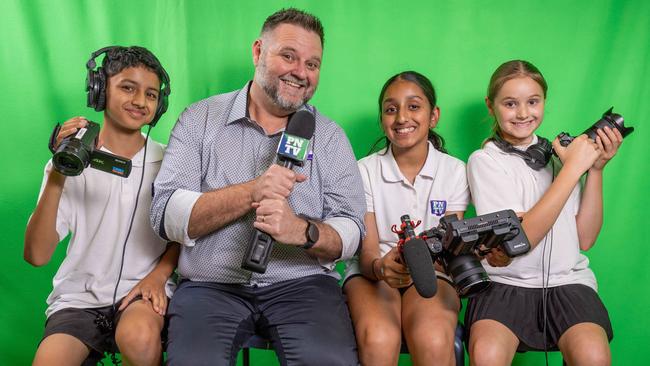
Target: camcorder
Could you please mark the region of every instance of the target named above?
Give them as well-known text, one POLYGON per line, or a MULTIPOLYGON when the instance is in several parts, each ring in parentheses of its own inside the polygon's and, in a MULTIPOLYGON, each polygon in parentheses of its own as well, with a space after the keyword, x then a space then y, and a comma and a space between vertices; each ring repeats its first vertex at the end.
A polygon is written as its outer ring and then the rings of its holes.
POLYGON ((97 140, 100 129, 100 125, 89 120, 85 127, 79 129, 76 133, 66 137, 61 142, 59 146, 55 149, 56 137, 61 129, 61 125, 57 123, 50 137, 49 148, 53 155, 52 162, 55 169, 60 173, 66 176, 77 176, 89 165, 93 168, 126 178, 130 174, 132 165, 131 160, 96 149, 97 140))
POLYGON ((414 230, 420 223, 413 223, 408 215, 402 215, 400 229, 393 225, 392 229, 399 237, 398 248, 410 273, 417 291, 422 297, 433 297, 437 290, 434 263, 439 262, 451 279, 458 294, 462 297, 471 297, 486 289, 492 283, 478 258, 487 254, 494 248, 501 248, 509 258, 515 257, 527 253, 531 247, 519 220, 513 210, 504 210, 467 219, 459 219, 455 214, 441 218, 438 226, 416 235, 414 230))
MULTIPOLYGON (((623 117, 619 114, 613 112, 613 107, 612 107, 604 113, 601 119, 594 123, 594 124, 582 133, 585 134, 594 141, 596 140, 597 130, 601 129, 607 126, 613 129, 617 129, 624 138, 634 131, 634 127, 625 127, 623 117)), ((573 141, 574 137, 565 132, 562 132, 557 136, 561 145, 565 147, 569 145, 573 141)))

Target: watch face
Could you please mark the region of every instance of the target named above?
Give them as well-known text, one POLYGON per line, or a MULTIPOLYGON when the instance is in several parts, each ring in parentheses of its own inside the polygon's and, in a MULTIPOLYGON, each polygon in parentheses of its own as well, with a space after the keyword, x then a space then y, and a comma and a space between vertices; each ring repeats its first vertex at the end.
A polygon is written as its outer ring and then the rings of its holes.
POLYGON ((318 241, 319 237, 319 231, 317 226, 311 222, 308 222, 307 238, 309 242, 315 243, 318 241))

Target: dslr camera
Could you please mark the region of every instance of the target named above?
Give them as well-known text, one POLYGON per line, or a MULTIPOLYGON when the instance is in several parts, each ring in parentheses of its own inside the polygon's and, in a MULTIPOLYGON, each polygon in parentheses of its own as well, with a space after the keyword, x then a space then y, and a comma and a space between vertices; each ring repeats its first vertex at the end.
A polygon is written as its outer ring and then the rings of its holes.
POLYGON ((76 133, 66 137, 61 142, 59 146, 55 149, 56 137, 60 131, 61 125, 57 123, 50 137, 49 148, 53 155, 52 162, 55 169, 60 173, 66 176, 77 176, 89 165, 93 168, 126 178, 130 174, 132 165, 131 160, 96 149, 97 139, 99 134, 100 128, 99 124, 88 120, 88 124, 84 127, 79 129, 76 133))
POLYGON ((414 229, 419 223, 413 223, 408 215, 402 215, 400 230, 394 224, 392 229, 400 239, 398 243, 417 290, 424 297, 432 297, 436 293, 435 282, 435 271, 433 277, 429 271, 436 261, 441 263, 446 273, 452 278, 453 284, 460 297, 471 297, 486 289, 491 282, 478 257, 486 255, 494 248, 500 248, 510 257, 515 257, 526 253, 532 248, 523 230, 519 219, 512 210, 504 210, 467 219, 458 219, 456 215, 445 216, 441 219, 438 226, 425 231, 415 236, 414 229), (405 247, 411 243, 424 243, 430 258, 424 262, 419 256, 410 255, 406 252, 411 250, 405 247), (416 268, 412 268, 409 262, 420 261, 414 264, 416 268))
MULTIPOLYGON (((612 129, 617 129, 624 138, 634 131, 634 127, 625 127, 623 117, 619 114, 613 112, 613 107, 612 107, 604 113, 601 119, 594 123, 594 124, 582 133, 585 134, 591 139, 595 141, 597 134, 597 130, 601 129, 607 126, 612 129)), ((565 147, 569 145, 573 141, 574 137, 565 132, 562 132, 557 136, 561 145, 565 147)))

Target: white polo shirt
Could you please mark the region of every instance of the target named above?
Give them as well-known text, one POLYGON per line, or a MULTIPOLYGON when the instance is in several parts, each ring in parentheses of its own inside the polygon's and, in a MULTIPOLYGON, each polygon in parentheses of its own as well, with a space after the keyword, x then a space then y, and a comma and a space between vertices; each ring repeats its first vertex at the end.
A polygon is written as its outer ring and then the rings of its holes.
MULTIPOLYGON (((400 170, 390 149, 385 149, 364 158, 358 162, 364 186, 367 207, 367 211, 375 214, 378 232, 381 255, 384 255, 397 245, 398 237, 391 230, 392 225, 401 225, 400 217, 407 213, 414 222, 423 221, 415 230, 417 234, 438 225, 440 219, 449 211, 465 211, 470 199, 464 162, 439 151, 429 142, 428 147, 428 154, 424 165, 412 184, 404 176, 400 170)), ((351 275, 357 273, 356 263, 349 263, 350 270, 346 271, 346 278, 351 275)))
MULTIPOLYGON (((597 286, 594 274, 588 266, 588 258, 580 252, 576 221, 580 203, 580 183, 573 190, 551 230, 533 250, 526 254, 515 258, 511 264, 505 267, 492 267, 485 260, 481 262, 492 280, 505 284, 531 288, 542 288, 542 257, 545 250, 544 272, 548 271, 549 255, 551 264, 548 287, 570 284, 584 284, 596 290, 597 286)), ((551 185, 553 176, 553 164, 549 163, 545 168, 536 171, 527 166, 521 157, 504 152, 491 142, 487 142, 483 149, 473 152, 468 161, 468 179, 473 201, 478 215, 511 208, 516 212, 527 212, 538 202, 551 185)), ((523 150, 538 141, 536 135, 530 145, 518 147, 523 150)), ((561 163, 555 158, 554 163, 558 172, 561 163)))
MULTIPOLYGON (((53 290, 47 300, 48 307, 45 314, 49 317, 52 313, 65 308, 93 308, 111 305, 113 293, 119 273, 123 245, 128 231, 143 168, 143 148, 132 158, 132 171, 127 179, 87 167, 79 176, 66 178, 57 216, 56 230, 61 241, 71 232, 66 255, 53 280, 53 290)), ((146 167, 136 214, 126 248, 124 267, 117 294, 117 300, 121 299, 142 279, 153 270, 166 248, 166 242, 157 236, 150 225, 149 214, 152 196, 151 187, 160 167, 165 146, 149 139, 147 146, 146 167)), ((51 159, 46 165, 41 194, 52 166, 51 159)), ((168 281, 166 290, 168 297, 173 293, 173 283, 168 281)))

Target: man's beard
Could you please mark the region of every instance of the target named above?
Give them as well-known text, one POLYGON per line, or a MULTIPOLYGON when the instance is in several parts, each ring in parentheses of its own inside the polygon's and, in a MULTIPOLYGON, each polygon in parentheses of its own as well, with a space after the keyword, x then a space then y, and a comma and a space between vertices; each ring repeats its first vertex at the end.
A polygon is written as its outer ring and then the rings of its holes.
MULTIPOLYGON (((276 105, 284 111, 293 112, 297 110, 311 99, 313 93, 306 95, 299 101, 293 102, 282 97, 278 91, 280 82, 282 82, 279 78, 275 78, 276 82, 273 82, 273 76, 269 74, 264 60, 260 57, 260 61, 256 69, 257 78, 256 79, 259 84, 267 95, 274 103, 276 105)), ((290 81, 304 85, 306 81, 296 79, 291 76, 290 81)), ((302 86, 306 88, 308 86, 302 86)))

